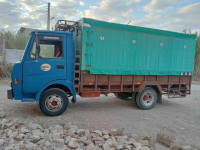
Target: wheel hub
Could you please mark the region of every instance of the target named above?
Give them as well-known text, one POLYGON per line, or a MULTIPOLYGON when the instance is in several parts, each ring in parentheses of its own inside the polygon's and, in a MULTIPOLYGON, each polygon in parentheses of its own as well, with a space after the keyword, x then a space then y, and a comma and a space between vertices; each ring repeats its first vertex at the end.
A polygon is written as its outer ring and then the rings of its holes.
POLYGON ((143 100, 145 101, 149 99, 150 98, 146 95, 144 95, 143 100))
POLYGON ((51 103, 51 104, 53 107, 57 107, 58 106, 58 102, 55 100, 54 99, 51 103))
POLYGON ((148 93, 150 92, 146 93, 143 95, 143 103, 147 106, 149 106, 153 103, 154 99, 154 95, 153 97, 152 93, 148 93))
POLYGON ((62 106, 63 104, 63 100, 60 96, 56 95, 52 95, 48 97, 47 97, 46 101, 46 105, 47 109, 52 110, 50 111, 55 111, 59 110, 62 106))

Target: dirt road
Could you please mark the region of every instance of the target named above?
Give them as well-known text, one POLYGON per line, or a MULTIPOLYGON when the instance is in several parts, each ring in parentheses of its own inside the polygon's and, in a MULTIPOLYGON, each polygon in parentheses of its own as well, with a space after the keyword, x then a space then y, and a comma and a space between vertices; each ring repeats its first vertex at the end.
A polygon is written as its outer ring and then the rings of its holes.
POLYGON ((177 143, 187 145, 192 145, 192 149, 200 149, 200 87, 199 83, 195 83, 193 87, 192 95, 186 98, 178 99, 167 99, 167 97, 163 97, 163 104, 157 104, 156 107, 151 110, 146 111, 138 109, 137 107, 133 105, 132 101, 124 101, 117 98, 112 94, 106 97, 102 95, 100 98, 91 98, 83 99, 79 97, 77 103, 75 104, 70 103, 68 110, 62 115, 57 117, 47 117, 41 113, 37 103, 31 103, 16 101, 11 101, 6 98, 6 91, 9 87, 9 83, 0 81, 0 107, 4 109, 7 114, 7 118, 17 118, 23 120, 28 120, 37 122, 43 126, 60 123, 71 122, 83 128, 96 129, 104 129, 109 130, 112 128, 122 129, 124 133, 133 135, 134 136, 150 136, 155 138, 157 133, 162 132, 174 137, 177 143))

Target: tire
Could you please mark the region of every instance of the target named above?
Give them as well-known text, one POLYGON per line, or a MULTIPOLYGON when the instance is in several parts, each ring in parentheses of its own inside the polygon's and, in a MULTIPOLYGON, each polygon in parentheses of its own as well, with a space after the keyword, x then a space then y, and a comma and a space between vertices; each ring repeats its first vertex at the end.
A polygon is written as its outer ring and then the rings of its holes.
POLYGON ((139 92, 133 92, 132 95, 132 100, 135 106, 136 105, 138 107, 136 103, 136 97, 138 93, 139 92))
POLYGON ((132 96, 128 93, 114 93, 115 96, 120 99, 128 101, 130 99, 128 98, 132 96))
POLYGON ((153 108, 157 102, 158 98, 157 92, 154 89, 150 87, 146 87, 142 92, 137 94, 136 99, 136 103, 139 108, 143 110, 148 110, 153 108))
POLYGON ((41 111, 48 116, 56 116, 60 115, 65 112, 68 106, 69 101, 68 98, 67 94, 62 90, 57 88, 51 88, 53 89, 49 89, 44 92, 41 97, 39 102, 39 106, 41 111))

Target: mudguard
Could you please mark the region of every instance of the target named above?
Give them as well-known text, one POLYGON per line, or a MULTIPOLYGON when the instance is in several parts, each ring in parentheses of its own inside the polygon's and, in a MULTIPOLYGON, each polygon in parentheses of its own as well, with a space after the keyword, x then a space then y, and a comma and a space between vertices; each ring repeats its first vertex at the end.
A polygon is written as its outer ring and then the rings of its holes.
POLYGON ((38 102, 43 91, 48 87, 55 84, 59 84, 67 87, 71 92, 73 96, 74 100, 76 100, 76 94, 73 87, 73 83, 70 82, 66 80, 57 80, 50 82, 44 85, 36 95, 36 101, 38 102))

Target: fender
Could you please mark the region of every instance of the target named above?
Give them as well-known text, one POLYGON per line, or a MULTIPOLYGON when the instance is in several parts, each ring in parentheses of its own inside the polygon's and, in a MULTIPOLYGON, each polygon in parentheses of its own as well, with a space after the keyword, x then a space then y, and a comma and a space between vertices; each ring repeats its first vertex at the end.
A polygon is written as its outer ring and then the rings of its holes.
POLYGON ((71 92, 74 98, 75 101, 76 99, 76 94, 73 87, 73 84, 67 80, 55 80, 53 81, 52 81, 44 85, 36 95, 36 101, 38 102, 43 91, 48 87, 55 84, 59 84, 67 87, 71 92))
POLYGON ((162 93, 162 89, 160 85, 156 82, 157 83, 151 82, 143 82, 139 88, 139 92, 142 92, 145 87, 149 85, 152 86, 156 86, 158 89, 160 93, 162 93))

